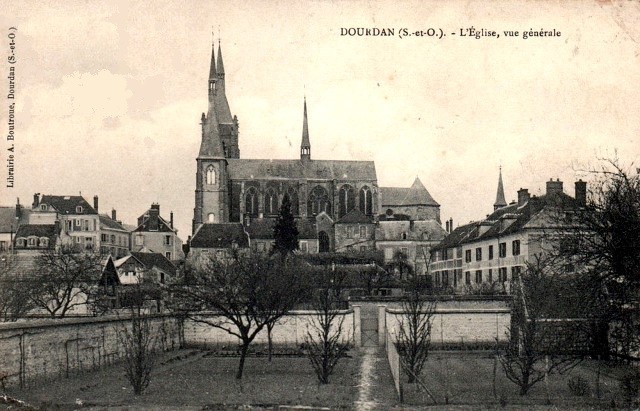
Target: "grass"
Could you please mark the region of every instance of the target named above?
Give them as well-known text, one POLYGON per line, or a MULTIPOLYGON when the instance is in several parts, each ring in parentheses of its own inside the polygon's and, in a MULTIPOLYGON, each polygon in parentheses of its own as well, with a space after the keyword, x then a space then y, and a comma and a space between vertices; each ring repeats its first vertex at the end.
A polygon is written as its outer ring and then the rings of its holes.
MULTIPOLYGON (((562 407, 583 408, 598 408, 610 406, 613 399, 619 407, 621 403, 618 387, 618 377, 624 367, 601 365, 600 388, 600 400, 596 395, 596 385, 597 365, 596 361, 585 361, 562 375, 553 374, 549 376, 548 384, 541 382, 534 386, 526 396, 520 396, 516 385, 507 379, 499 362, 497 364, 495 391, 494 395, 493 373, 494 359, 492 354, 477 352, 432 352, 421 375, 421 379, 435 397, 439 404, 445 404, 446 397, 449 404, 496 406, 504 405, 519 406, 549 405, 562 407), (572 377, 581 376, 589 383, 589 393, 583 397, 571 394, 567 381, 572 377)), ((414 405, 432 405, 433 401, 415 384, 404 383, 404 403, 414 405)))
POLYGON ((307 357, 275 357, 270 364, 265 357, 250 357, 246 360, 243 379, 239 382, 235 378, 239 358, 208 355, 206 351, 179 351, 162 357, 161 362, 154 370, 149 387, 141 396, 135 396, 125 377, 122 366, 116 365, 104 370, 89 372, 67 379, 62 378, 22 391, 15 389, 6 392, 13 397, 21 399, 34 406, 59 409, 77 409, 79 404, 86 406, 124 406, 181 407, 192 406, 210 409, 232 409, 242 405, 289 405, 326 406, 334 408, 349 408, 358 397, 357 380, 361 356, 352 350, 353 358, 345 358, 340 361, 328 385, 319 385, 307 357))

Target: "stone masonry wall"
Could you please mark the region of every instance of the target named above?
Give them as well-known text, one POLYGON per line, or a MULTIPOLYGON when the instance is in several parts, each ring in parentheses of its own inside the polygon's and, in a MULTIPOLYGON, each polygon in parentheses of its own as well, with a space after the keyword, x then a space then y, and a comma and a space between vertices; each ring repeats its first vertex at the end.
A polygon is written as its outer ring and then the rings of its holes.
MULTIPOLYGON (((0 324, 0 378, 5 376, 5 384, 27 386, 39 380, 44 379, 69 376, 83 371, 92 370, 111 364, 120 359, 124 352, 117 331, 130 326, 130 319, 114 317, 93 317, 91 318, 77 318, 34 320, 24 322, 0 324)), ((157 315, 149 317, 153 334, 156 338, 157 350, 168 350, 181 347, 182 333, 180 321, 169 316, 157 315)))

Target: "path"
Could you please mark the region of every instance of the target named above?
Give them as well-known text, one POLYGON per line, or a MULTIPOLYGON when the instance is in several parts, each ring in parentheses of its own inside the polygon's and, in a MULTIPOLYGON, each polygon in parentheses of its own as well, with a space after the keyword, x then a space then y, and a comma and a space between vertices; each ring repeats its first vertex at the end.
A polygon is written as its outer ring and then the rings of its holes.
POLYGON ((358 399, 354 404, 356 409, 364 411, 373 410, 384 410, 392 408, 397 405, 397 399, 393 385, 389 367, 385 359, 382 354, 384 352, 377 347, 363 347, 363 356, 361 364, 359 380, 359 390, 358 399))

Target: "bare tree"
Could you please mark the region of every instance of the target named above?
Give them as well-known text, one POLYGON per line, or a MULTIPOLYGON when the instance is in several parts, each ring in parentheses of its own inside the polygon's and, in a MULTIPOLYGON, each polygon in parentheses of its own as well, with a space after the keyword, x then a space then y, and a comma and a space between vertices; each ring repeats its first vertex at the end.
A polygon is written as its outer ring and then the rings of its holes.
POLYGON ((32 307, 30 299, 31 286, 24 276, 20 274, 20 268, 15 255, 7 253, 1 255, 0 260, 0 321, 15 321, 24 316, 32 307))
POLYGON ((344 315, 340 310, 341 296, 346 273, 341 270, 336 270, 335 266, 322 268, 315 274, 317 286, 312 297, 312 306, 316 312, 308 329, 305 341, 307 355, 320 383, 329 384, 329 378, 340 359, 345 355, 349 348, 349 343, 343 336, 344 315))
MULTIPOLYGON (((273 295, 285 291, 279 288, 287 284, 276 276, 278 259, 270 259, 259 256, 237 256, 233 259, 222 261, 207 259, 188 273, 188 283, 178 284, 172 287, 170 304, 174 311, 178 311, 193 321, 209 325, 222 330, 238 338, 241 342, 239 363, 236 378, 242 378, 246 356, 250 345, 258 334, 269 324, 274 324, 291 307, 290 300, 284 294, 273 295), (213 311, 213 315, 202 314, 202 311, 213 311)), ((282 270, 283 275, 293 274, 294 270, 282 270)))
POLYGON ((590 173, 593 178, 586 201, 564 216, 571 224, 561 233, 562 240, 554 250, 555 254, 580 270, 587 281, 585 285, 587 292, 584 303, 589 305, 589 313, 598 320, 607 320, 613 329, 609 334, 606 329, 601 332, 603 349, 608 355, 607 334, 612 338, 615 344, 612 350, 617 352, 621 357, 630 359, 640 348, 640 324, 633 319, 633 311, 628 308, 637 302, 640 292, 640 169, 631 166, 627 168, 621 165, 617 158, 601 160, 599 168, 592 169, 590 173))
POLYGON ((135 297, 131 300, 137 302, 130 307, 130 320, 120 326, 118 330, 118 336, 123 347, 125 356, 124 367, 126 376, 133 388, 135 395, 140 395, 148 386, 151 380, 151 372, 154 366, 155 358, 156 340, 151 331, 151 325, 148 317, 143 314, 142 308, 144 304, 145 292, 140 285, 133 285, 135 297))
POLYGON ((424 288, 420 276, 412 275, 406 280, 405 289, 407 290, 405 298, 402 302, 402 313, 399 319, 398 330, 395 341, 403 368, 407 371, 409 383, 416 382, 427 360, 430 351, 432 322, 437 303, 433 300, 428 300, 422 292, 424 288))
POLYGON ((47 250, 36 257, 36 269, 32 283, 31 300, 35 306, 46 310, 52 318, 64 317, 72 308, 86 304, 86 297, 90 294, 91 290, 99 280, 101 269, 101 257, 98 253, 86 252, 78 252, 75 248, 65 246, 57 250, 47 250))
POLYGON ((579 363, 583 353, 582 343, 585 339, 580 321, 564 321, 567 319, 550 318, 550 313, 557 309, 553 299, 548 297, 556 294, 568 279, 558 275, 551 261, 538 255, 532 261, 528 262, 526 268, 519 277, 514 279, 514 303, 509 330, 511 342, 504 355, 499 358, 507 378, 520 388, 519 395, 526 395, 534 385, 544 380, 547 375, 555 372, 562 373, 572 368, 579 363))

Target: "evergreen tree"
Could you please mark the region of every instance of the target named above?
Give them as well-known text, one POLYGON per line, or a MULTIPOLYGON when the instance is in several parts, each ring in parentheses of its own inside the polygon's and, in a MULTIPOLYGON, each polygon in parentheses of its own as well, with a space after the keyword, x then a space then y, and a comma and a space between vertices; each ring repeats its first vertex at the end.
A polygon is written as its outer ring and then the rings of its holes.
POLYGON ((299 232, 291 210, 291 205, 289 197, 285 195, 280 208, 277 222, 274 226, 274 235, 275 243, 273 251, 280 254, 283 257, 298 249, 298 236, 299 232))

